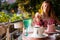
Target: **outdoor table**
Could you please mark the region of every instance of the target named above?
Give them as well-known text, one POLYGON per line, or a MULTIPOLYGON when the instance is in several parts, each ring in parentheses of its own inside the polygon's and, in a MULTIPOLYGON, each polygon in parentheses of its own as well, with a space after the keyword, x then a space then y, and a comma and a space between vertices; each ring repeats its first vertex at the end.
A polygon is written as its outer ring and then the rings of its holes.
MULTIPOLYGON (((52 36, 56 33, 53 33, 54 34, 50 34, 46 37, 42 38, 40 38, 28 37, 23 34, 22 35, 22 40, 55 40, 57 39, 52 36)), ((55 32, 57 33, 59 32, 55 32)))

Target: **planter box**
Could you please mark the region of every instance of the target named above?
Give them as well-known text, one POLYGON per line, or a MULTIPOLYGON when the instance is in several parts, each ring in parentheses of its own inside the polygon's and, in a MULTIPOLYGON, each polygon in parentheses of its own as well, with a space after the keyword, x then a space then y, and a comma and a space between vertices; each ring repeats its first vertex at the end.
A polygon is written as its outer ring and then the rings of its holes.
POLYGON ((21 21, 17 22, 14 23, 14 28, 18 29, 16 28, 22 28, 23 26, 23 22, 21 21))

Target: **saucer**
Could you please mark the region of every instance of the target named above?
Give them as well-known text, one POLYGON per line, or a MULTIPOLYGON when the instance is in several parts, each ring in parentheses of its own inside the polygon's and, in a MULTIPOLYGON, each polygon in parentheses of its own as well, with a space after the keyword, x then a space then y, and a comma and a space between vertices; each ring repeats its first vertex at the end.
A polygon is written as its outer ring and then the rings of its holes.
POLYGON ((58 31, 50 32, 46 30, 45 29, 45 33, 49 34, 53 34, 57 32, 58 31))
POLYGON ((52 32, 45 31, 45 33, 52 34, 56 33, 58 31, 52 32))
POLYGON ((43 38, 48 37, 48 35, 44 33, 42 33, 44 34, 40 36, 38 35, 30 34, 26 37, 38 38, 43 38))

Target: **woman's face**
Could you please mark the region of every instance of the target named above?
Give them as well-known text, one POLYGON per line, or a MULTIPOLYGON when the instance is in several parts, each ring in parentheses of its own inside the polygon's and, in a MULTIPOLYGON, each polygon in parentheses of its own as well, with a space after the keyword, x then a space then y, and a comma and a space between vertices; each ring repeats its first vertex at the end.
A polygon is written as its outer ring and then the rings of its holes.
POLYGON ((50 5, 47 3, 43 3, 43 11, 44 13, 48 13, 50 9, 50 5))

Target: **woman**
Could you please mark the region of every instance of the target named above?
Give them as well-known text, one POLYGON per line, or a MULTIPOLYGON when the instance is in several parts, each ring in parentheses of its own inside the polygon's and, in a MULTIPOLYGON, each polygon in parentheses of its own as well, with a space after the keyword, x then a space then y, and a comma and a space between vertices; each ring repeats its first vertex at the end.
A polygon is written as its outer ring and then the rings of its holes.
POLYGON ((57 18, 53 9, 52 3, 49 1, 44 1, 42 4, 40 9, 39 10, 41 16, 44 22, 44 25, 46 28, 47 24, 55 24, 57 22, 59 24, 60 24, 59 20, 57 18))

